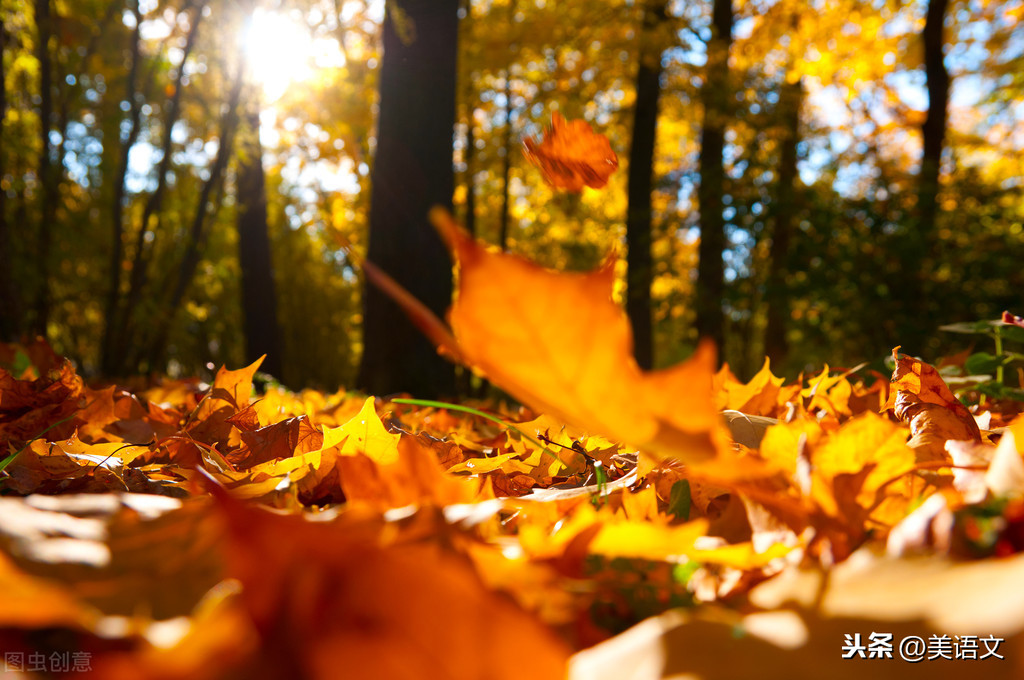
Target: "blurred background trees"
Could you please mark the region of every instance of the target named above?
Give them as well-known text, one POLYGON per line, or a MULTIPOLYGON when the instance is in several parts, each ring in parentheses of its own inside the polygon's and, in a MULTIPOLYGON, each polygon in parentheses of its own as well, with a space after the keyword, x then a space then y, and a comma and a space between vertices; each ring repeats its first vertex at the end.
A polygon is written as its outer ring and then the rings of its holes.
POLYGON ((637 328, 640 363, 663 367, 689 354, 700 332, 715 338, 736 374, 751 374, 768 354, 777 373, 877 360, 895 345, 931 359, 954 345, 935 329, 943 323, 988 318, 1024 305, 1024 7, 1020 0, 703 0, 460 0, 0 0, 2 47, 0 178, 0 332, 6 340, 41 333, 89 374, 195 373, 269 352, 271 373, 290 386, 355 385, 363 355, 362 387, 421 391, 441 378, 403 385, 374 381, 388 371, 406 376, 428 361, 421 356, 402 368, 383 342, 409 334, 389 321, 373 324, 360 273, 343 250, 373 259, 402 281, 420 262, 436 283, 448 267, 417 212, 427 202, 453 202, 455 214, 483 239, 560 268, 591 268, 614 246, 620 251, 621 299, 637 328), (520 154, 522 138, 540 133, 554 111, 585 120, 609 138, 622 163, 607 188, 573 195, 553 191, 520 154), (451 86, 388 85, 388 46, 402 60, 454 55, 441 69, 451 86), (420 142, 431 147, 426 198, 419 180, 384 160, 420 142), (414 231, 387 231, 381 219, 414 231))

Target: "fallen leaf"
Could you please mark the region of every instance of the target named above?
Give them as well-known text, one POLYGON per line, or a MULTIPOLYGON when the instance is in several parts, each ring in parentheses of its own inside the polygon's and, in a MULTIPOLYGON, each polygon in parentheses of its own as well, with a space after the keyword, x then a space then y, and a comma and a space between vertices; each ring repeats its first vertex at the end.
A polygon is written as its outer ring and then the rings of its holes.
POLYGON ((191 415, 187 429, 191 438, 203 443, 210 444, 227 441, 233 425, 227 420, 248 407, 252 392, 252 380, 262 361, 262 357, 249 366, 236 370, 228 370, 224 367, 220 368, 210 389, 191 415))
POLYGON ((782 390, 784 379, 775 376, 771 373, 769 361, 767 357, 761 369, 747 384, 740 383, 729 369, 728 365, 723 365, 714 378, 714 391, 717 407, 721 410, 737 411, 750 415, 777 417, 780 413, 780 407, 799 393, 799 388, 782 390))
POLYGON ((313 427, 305 416, 295 417, 250 431, 243 431, 240 437, 246 446, 224 456, 237 469, 246 469, 258 464, 303 454, 321 448, 324 438, 319 429, 313 427))
POLYGON ((300 517, 275 515, 260 509, 245 507, 218 491, 218 504, 229 525, 228 571, 242 583, 242 599, 259 637, 263 677, 337 678, 341 667, 346 676, 391 679, 434 678, 452 680, 488 677, 498 680, 523 677, 523 655, 528 653, 531 678, 563 678, 569 650, 551 631, 512 602, 484 587, 469 560, 430 541, 386 540, 381 519, 348 512, 331 523, 307 521, 300 517))
MULTIPOLYGON (((80 401, 85 388, 82 380, 75 371, 70 361, 64 359, 39 378, 21 380, 0 368, 0 442, 19 447, 33 438, 45 435, 51 438, 67 437, 75 427, 66 421, 83 405, 80 401)), ((5 457, 7 445, 1 449, 5 457)))
POLYGON ((892 409, 897 418, 910 424, 912 438, 907 444, 916 451, 920 462, 948 460, 945 451, 945 441, 950 440, 970 440, 981 441, 981 433, 972 415, 948 388, 935 368, 919 360, 899 353, 898 347, 893 349, 893 357, 896 362, 887 409, 892 409))

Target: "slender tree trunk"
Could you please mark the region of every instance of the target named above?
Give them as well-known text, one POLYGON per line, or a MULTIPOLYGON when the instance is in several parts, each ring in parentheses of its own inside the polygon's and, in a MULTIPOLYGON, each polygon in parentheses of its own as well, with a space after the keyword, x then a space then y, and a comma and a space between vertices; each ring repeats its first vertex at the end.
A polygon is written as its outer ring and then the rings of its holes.
MULTIPOLYGON (((3 188, 0 192, 0 307, 3 311, 0 315, 0 342, 12 342, 18 339, 21 331, 20 300, 13 282, 12 272, 13 258, 9 226, 7 219, 7 191, 3 188)), ((3 131, 3 125, 6 118, 7 105, 6 92, 6 74, 3 64, 3 58, 7 45, 7 30, 4 16, 0 15, 0 146, 5 138, 3 131)), ((4 177, 6 169, 4 165, 5 155, 0 147, 0 178, 4 177)))
POLYGON ((919 181, 918 210, 920 237, 926 240, 933 233, 937 211, 937 200, 940 184, 941 161, 946 131, 950 81, 943 54, 944 40, 944 23, 949 0, 929 0, 923 36, 929 106, 926 118, 922 126, 923 152, 919 181))
POLYGON ((53 31, 50 0, 35 0, 34 7, 37 30, 36 55, 39 65, 40 104, 39 108, 40 142, 37 177, 40 184, 40 205, 37 238, 36 268, 39 279, 33 306, 34 313, 31 331, 46 338, 51 302, 50 279, 50 264, 52 245, 53 223, 56 215, 57 185, 54 176, 55 169, 52 160, 53 146, 50 139, 51 126, 53 121, 53 68, 50 53, 50 41, 53 31))
POLYGON ((141 41, 140 28, 142 22, 137 0, 130 5, 136 22, 132 37, 131 59, 126 87, 126 99, 129 103, 129 127, 127 135, 120 148, 117 175, 115 179, 111 212, 111 254, 109 262, 109 275, 106 305, 106 322, 101 352, 101 368, 104 374, 110 376, 119 374, 124 367, 125 339, 117 333, 121 325, 121 317, 129 315, 130 310, 119 305, 124 255, 124 220, 126 189, 126 180, 131 149, 137 141, 141 131, 141 107, 138 101, 138 75, 141 57, 141 41))
MULTIPOLYGON (((512 119, 513 113, 511 79, 511 65, 518 53, 518 46, 512 41, 509 45, 509 65, 505 68, 504 91, 505 103, 504 107, 505 123, 503 135, 503 147, 504 153, 502 169, 503 185, 503 197, 498 240, 498 245, 503 251, 507 248, 510 217, 510 207, 511 193, 510 182, 511 176, 513 124, 512 119)), ((513 34, 515 30, 515 16, 518 5, 518 0, 511 0, 508 9, 507 21, 509 34, 513 34)))
POLYGON ((733 12, 731 0, 714 0, 710 42, 707 46, 707 62, 701 96, 704 106, 704 119, 699 160, 700 183, 698 191, 701 237, 698 251, 699 257, 697 288, 697 329, 700 336, 711 338, 720 352, 724 341, 723 301, 725 292, 723 254, 726 244, 723 213, 724 181, 723 151, 730 89, 728 59, 732 38, 733 12))
POLYGON ((653 365, 653 327, 651 303, 651 286, 653 278, 652 243, 652 181, 660 85, 662 51, 655 34, 655 29, 666 20, 666 2, 660 0, 645 8, 639 62, 636 80, 636 101, 628 168, 627 251, 627 284, 626 309, 633 328, 634 340, 634 355, 641 368, 650 369, 653 365))
MULTIPOLYGON (((202 1, 196 8, 191 18, 190 25, 173 85, 173 93, 166 107, 161 148, 161 158, 156 169, 156 187, 146 201, 135 240, 135 249, 129 282, 129 290, 116 320, 117 324, 114 337, 123 345, 123 339, 129 337, 134 312, 140 303, 146 282, 149 262, 147 254, 153 251, 159 232, 150 226, 155 217, 159 221, 159 212, 163 203, 172 156, 172 131, 180 116, 182 92, 184 87, 185 65, 194 46, 206 2, 202 1), (147 248, 147 237, 151 233, 151 241, 147 248)), ((186 12, 191 8, 192 2, 187 2, 181 11, 186 12)))
POLYGON ((942 166, 942 150, 946 135, 946 120, 949 101, 949 75, 941 50, 945 43, 943 27, 946 15, 947 0, 930 0, 924 30, 925 52, 925 70, 928 80, 928 114, 921 129, 925 148, 921 163, 918 212, 923 236, 927 236, 934 229, 939 191, 939 176, 942 166))
MULTIPOLYGON (((267 355, 260 369, 282 379, 282 346, 281 331, 278 321, 276 292, 272 266, 271 247, 268 230, 265 176, 262 159, 263 151, 259 136, 259 106, 250 103, 245 113, 246 124, 239 148, 237 188, 239 255, 241 274, 243 325, 245 333, 246 362, 251 363, 263 355, 267 355)), ((259 98, 250 86, 251 102, 259 98)))
MULTIPOLYGON (((912 319, 917 317, 938 298, 928 289, 932 286, 928 274, 936 243, 934 237, 938 206, 942 155, 946 130, 950 81, 943 57, 945 15, 948 7, 948 0, 929 0, 922 35, 929 106, 922 128, 923 153, 918 180, 917 203, 906 237, 897 245, 904 281, 899 287, 899 309, 893 311, 897 318, 912 319)), ((912 353, 921 353, 929 339, 930 329, 918 323, 906 323, 900 329, 900 342, 912 353)))
MULTIPOLYGON (((380 114, 372 181, 368 259, 383 269, 438 315, 443 315, 451 300, 451 269, 448 254, 427 220, 427 213, 433 205, 450 206, 454 181, 452 162, 452 139, 454 126, 458 0, 404 0, 400 3, 388 2, 383 32, 383 56, 380 75, 380 114)), ((373 394, 388 394, 403 391, 425 397, 453 393, 455 371, 416 330, 398 306, 376 288, 368 285, 364 290, 364 350, 358 378, 359 386, 373 394)))
POLYGON ((797 167, 800 113, 803 97, 803 83, 799 79, 794 82, 786 82, 782 87, 779 104, 782 133, 779 140, 781 146, 773 230, 771 240, 769 269, 766 284, 767 322, 765 332, 765 353, 777 367, 787 359, 789 349, 786 334, 786 327, 790 312, 787 284, 789 251, 795 215, 798 209, 796 192, 798 179, 797 167))
MULTIPOLYGON (((163 306, 163 310, 154 323, 154 328, 145 359, 149 370, 153 370, 162 362, 175 318, 189 288, 201 259, 206 237, 206 225, 214 206, 219 205, 219 201, 211 201, 215 191, 221 186, 224 173, 229 161, 240 116, 239 107, 243 82, 242 66, 234 76, 225 111, 220 123, 218 136, 219 140, 218 150, 208 176, 203 183, 192 221, 185 253, 179 267, 178 275, 163 306)), ((140 363, 143 358, 137 357, 132 363, 140 363)))
POLYGON ((511 194, 510 183, 512 152, 512 117, 513 109, 511 101, 511 77, 510 70, 506 68, 504 89, 505 103, 504 111, 505 117, 505 123, 503 135, 503 148, 504 154, 502 168, 503 190, 503 196, 499 227, 498 246, 503 250, 507 248, 510 214, 510 200, 511 194))

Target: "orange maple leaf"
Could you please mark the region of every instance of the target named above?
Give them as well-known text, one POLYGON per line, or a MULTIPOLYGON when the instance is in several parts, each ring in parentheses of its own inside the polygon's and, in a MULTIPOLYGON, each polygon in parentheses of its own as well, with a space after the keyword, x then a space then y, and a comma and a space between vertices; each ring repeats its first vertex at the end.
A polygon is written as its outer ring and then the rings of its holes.
POLYGON ((594 132, 588 123, 582 120, 566 121, 559 113, 553 112, 551 125, 540 142, 531 137, 524 139, 524 156, 543 172, 546 182, 554 188, 580 193, 585 186, 597 189, 604 187, 618 166, 618 159, 605 136, 594 132))
POLYGON ((632 331, 627 317, 612 298, 614 256, 597 270, 583 273, 563 273, 547 270, 519 256, 488 250, 457 225, 447 212, 436 208, 431 217, 453 253, 458 269, 459 286, 448 317, 463 359, 529 407, 579 427, 640 448, 659 457, 677 457, 689 463, 709 462, 731 446, 711 394, 716 352, 711 344, 701 344, 690 360, 665 370, 642 372, 632 355, 632 331))

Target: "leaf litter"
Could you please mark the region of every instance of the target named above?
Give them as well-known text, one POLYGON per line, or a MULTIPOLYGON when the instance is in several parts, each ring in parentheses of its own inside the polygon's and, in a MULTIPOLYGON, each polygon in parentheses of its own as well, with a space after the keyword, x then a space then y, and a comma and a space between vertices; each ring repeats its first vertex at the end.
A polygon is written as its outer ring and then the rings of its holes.
POLYGON ((566 275, 484 247, 441 212, 433 216, 456 259, 459 285, 449 317, 451 352, 523 404, 472 403, 467 410, 347 392, 253 391, 258 364, 218 372, 210 386, 195 380, 162 380, 141 388, 88 385, 43 343, 0 346, 0 585, 0 645, 8 655, 87 654, 84 674, 100 678, 389 678, 572 677, 577 678, 905 677, 984 673, 986 677, 1018 677, 1024 668, 1024 606, 1018 585, 1024 574, 1024 419, 987 429, 1001 414, 965 408, 931 365, 895 351, 893 379, 832 369, 787 384, 766 365, 747 383, 740 382, 704 345, 679 366, 645 373, 633 362, 630 325, 611 297, 612 269, 566 275), (843 659, 852 639, 878 633, 894 640, 892 657, 843 659), (957 647, 998 636, 1000 658, 945 658, 942 639, 957 647), (914 635, 935 645, 936 658, 906 664, 895 646, 914 635))

